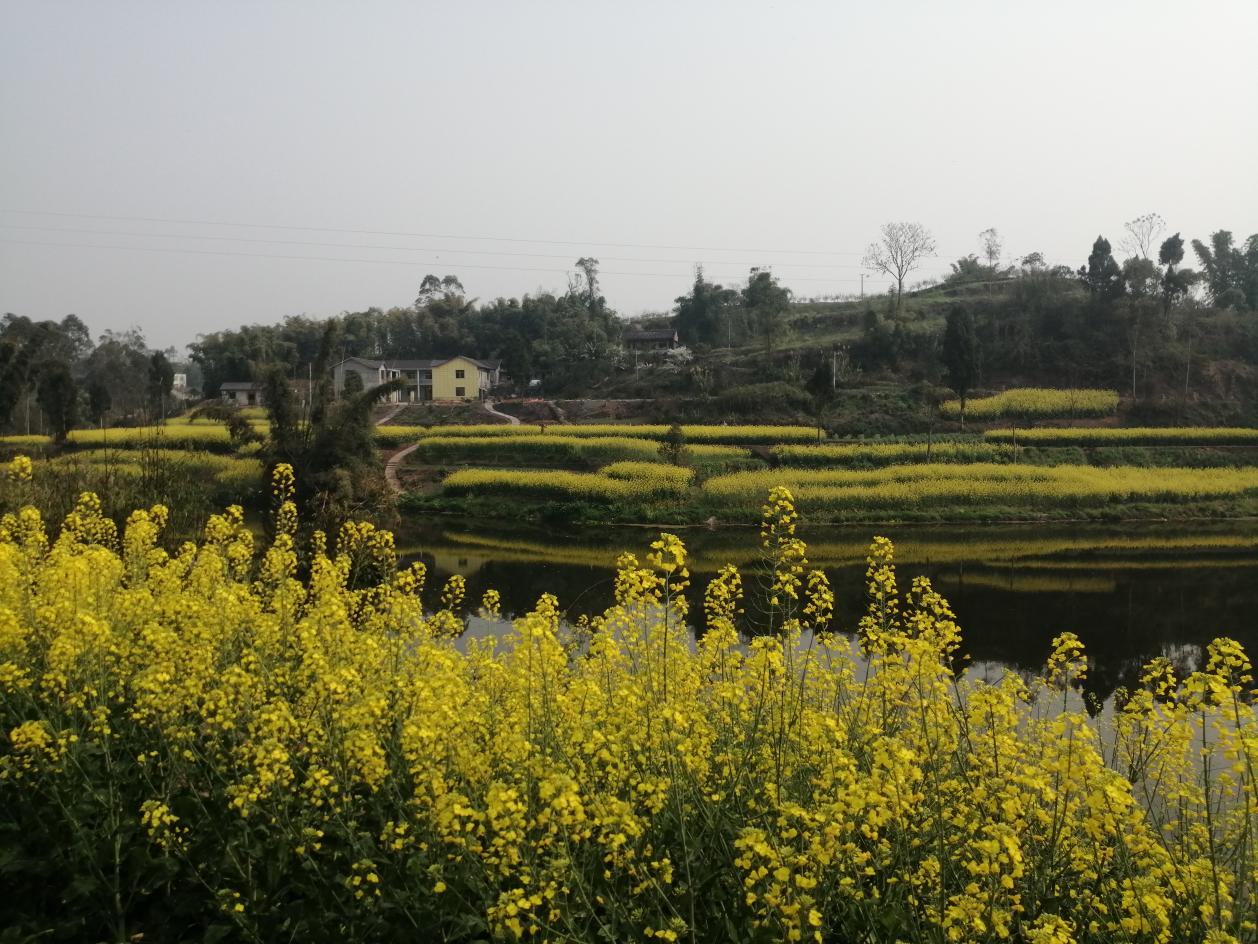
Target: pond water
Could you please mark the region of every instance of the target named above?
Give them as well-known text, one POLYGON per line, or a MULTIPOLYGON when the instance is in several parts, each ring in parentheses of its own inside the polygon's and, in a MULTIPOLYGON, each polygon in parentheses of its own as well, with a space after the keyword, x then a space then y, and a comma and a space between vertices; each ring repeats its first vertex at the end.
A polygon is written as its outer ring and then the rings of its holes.
MULTIPOLYGON (((865 558, 870 539, 877 533, 893 539, 901 590, 916 576, 925 574, 951 603, 963 632, 963 651, 976 663, 995 663, 1027 672, 1041 668, 1054 635, 1069 630, 1083 638, 1092 661, 1089 688, 1103 699, 1119 685, 1133 684, 1147 659, 1165 654, 1186 672, 1198 667, 1207 642, 1222 634, 1240 640, 1252 655, 1258 655, 1258 521, 1227 522, 957 526, 870 525, 800 529, 812 566, 826 570, 836 596, 836 630, 852 630, 865 607, 865 558)), ((613 603, 614 560, 625 550, 643 557, 659 529, 625 526, 588 528, 511 526, 449 519, 432 522, 411 522, 397 530, 398 547, 407 559, 422 559, 430 567, 428 589, 434 599, 445 579, 456 572, 467 579, 467 602, 474 608, 487 588, 498 589, 506 616, 529 611, 543 591, 556 595, 567 619, 601 612, 613 603)), ((691 551, 691 614, 702 614, 702 590, 721 565, 734 562, 745 573, 749 632, 760 604, 754 572, 760 562, 756 529, 724 527, 718 530, 675 529, 691 551)), ((496 631, 478 620, 475 632, 496 631)))

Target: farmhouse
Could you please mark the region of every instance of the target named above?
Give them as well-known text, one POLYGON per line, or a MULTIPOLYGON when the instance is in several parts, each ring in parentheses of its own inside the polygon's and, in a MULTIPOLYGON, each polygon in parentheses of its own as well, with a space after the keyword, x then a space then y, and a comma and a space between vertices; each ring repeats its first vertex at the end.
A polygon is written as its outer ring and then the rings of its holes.
POLYGON ((237 406, 265 406, 264 385, 253 381, 228 381, 220 384, 219 391, 219 397, 225 403, 237 406))
POLYGON ((642 329, 630 328, 623 332, 622 339, 625 346, 628 350, 640 352, 653 352, 670 350, 678 346, 678 335, 675 329, 642 329))
POLYGON ((498 362, 457 355, 451 358, 383 360, 349 357, 335 365, 333 372, 334 388, 338 397, 344 393, 348 375, 357 374, 360 383, 350 381, 351 385, 368 389, 399 378, 404 382, 404 388, 389 397, 389 402, 415 402, 439 400, 472 400, 484 398, 490 390, 500 382, 500 366, 498 362))

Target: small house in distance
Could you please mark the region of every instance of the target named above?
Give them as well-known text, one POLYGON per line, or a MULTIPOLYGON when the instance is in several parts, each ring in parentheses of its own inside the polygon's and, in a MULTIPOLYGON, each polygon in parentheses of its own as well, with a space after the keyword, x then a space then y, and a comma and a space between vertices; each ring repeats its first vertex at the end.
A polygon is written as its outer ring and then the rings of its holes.
POLYGON ((252 406, 265 406, 264 385, 253 381, 228 381, 220 384, 219 391, 219 398, 225 403, 239 407, 252 406))
POLYGON ((364 390, 398 379, 404 380, 405 387, 389 397, 389 402, 462 401, 481 399, 500 382, 500 366, 498 362, 481 360, 461 355, 448 358, 428 359, 404 359, 381 361, 356 357, 346 358, 335 366, 333 372, 334 388, 337 396, 344 394, 347 375, 357 374, 364 390))
POLYGON ((678 346, 679 341, 677 331, 671 328, 653 329, 628 328, 623 332, 622 340, 627 350, 644 353, 668 351, 678 346))

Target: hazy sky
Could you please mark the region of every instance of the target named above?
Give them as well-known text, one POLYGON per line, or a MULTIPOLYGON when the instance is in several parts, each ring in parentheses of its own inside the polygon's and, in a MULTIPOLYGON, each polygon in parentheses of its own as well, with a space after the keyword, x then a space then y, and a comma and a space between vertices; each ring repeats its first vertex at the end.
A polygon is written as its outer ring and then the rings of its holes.
POLYGON ((949 260, 978 249, 978 231, 997 226, 1010 259, 1038 249, 1052 261, 1080 265, 1098 232, 1118 243, 1124 220, 1154 210, 1189 239, 1225 227, 1244 237, 1258 228, 1258 1, 1198 2, 733 2, 244 2, 0 0, 0 309, 43 319, 77 312, 94 331, 138 325, 155 346, 179 345, 217 327, 410 303, 425 272, 458 274, 471 295, 484 299, 563 287, 578 255, 600 257, 606 296, 624 315, 667 308, 691 283, 696 261, 726 284, 742 281, 750 265, 768 265, 801 296, 857 292, 862 250, 886 220, 918 220, 935 232, 941 252, 920 275, 945 272, 949 260))

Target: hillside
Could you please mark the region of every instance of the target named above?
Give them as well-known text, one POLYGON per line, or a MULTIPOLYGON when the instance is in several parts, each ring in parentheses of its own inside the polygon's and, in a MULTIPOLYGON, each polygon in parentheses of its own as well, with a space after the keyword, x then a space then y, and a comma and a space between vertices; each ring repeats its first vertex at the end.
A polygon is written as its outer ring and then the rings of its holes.
POLYGON ((672 415, 688 420, 816 421, 818 387, 830 384, 834 400, 825 407, 824 423, 841 434, 925 432, 935 424, 937 400, 952 395, 941 349, 947 314, 961 308, 973 319, 979 355, 973 395, 1021 386, 1110 388, 1123 394, 1121 419, 1155 423, 1185 422, 1247 424, 1258 422, 1258 315, 1187 299, 1170 308, 1151 295, 1099 305, 1077 278, 1056 270, 969 284, 935 286, 906 294, 898 313, 888 295, 841 302, 792 304, 783 311, 771 339, 753 331, 745 311, 726 312, 729 343, 693 343, 683 352, 633 357, 596 377, 570 376, 559 392, 565 395, 643 401, 635 416, 660 420, 672 415))

